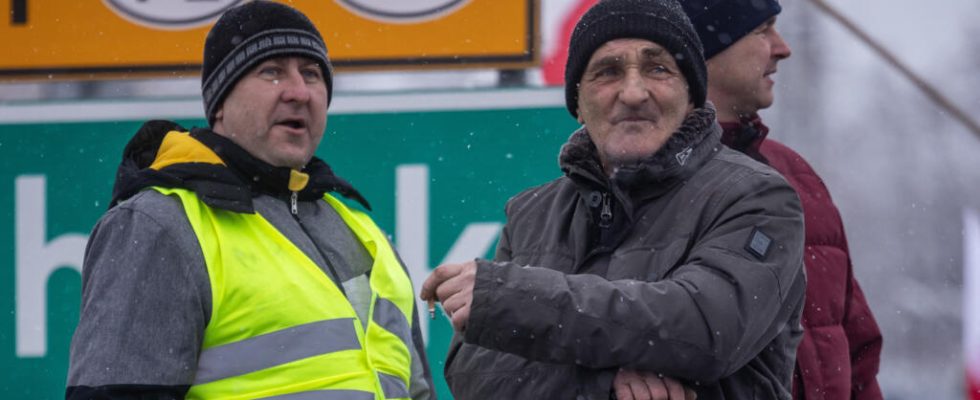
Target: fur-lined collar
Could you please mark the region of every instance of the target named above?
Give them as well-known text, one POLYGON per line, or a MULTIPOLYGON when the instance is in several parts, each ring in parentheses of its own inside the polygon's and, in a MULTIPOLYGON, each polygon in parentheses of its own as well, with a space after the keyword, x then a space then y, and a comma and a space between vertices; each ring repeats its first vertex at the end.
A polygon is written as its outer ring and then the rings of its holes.
POLYGON ((719 149, 720 128, 715 119, 715 110, 708 102, 705 107, 696 109, 687 116, 680 127, 657 152, 635 164, 617 168, 611 175, 603 171, 598 155, 598 151, 584 126, 576 131, 562 148, 559 158, 559 163, 564 173, 572 180, 591 186, 597 185, 602 188, 615 186, 624 191, 631 192, 638 188, 647 188, 652 185, 659 186, 684 179, 697 170, 708 157, 719 149))

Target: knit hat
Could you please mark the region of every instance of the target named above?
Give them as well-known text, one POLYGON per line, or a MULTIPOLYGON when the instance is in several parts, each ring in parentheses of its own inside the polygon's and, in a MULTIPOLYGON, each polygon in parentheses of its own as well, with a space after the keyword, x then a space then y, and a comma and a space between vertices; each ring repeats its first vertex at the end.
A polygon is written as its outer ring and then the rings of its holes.
POLYGON ((570 38, 568 59, 566 64, 565 77, 566 106, 572 115, 577 117, 577 108, 579 84, 589 60, 594 52, 605 43, 618 38, 635 38, 649 40, 667 49, 674 57, 688 84, 691 100, 698 109, 704 105, 706 96, 706 70, 700 42, 689 20, 676 0, 601 0, 586 12, 578 22, 570 38))
POLYGON ((242 76, 256 65, 270 58, 285 56, 301 56, 317 61, 323 73, 328 94, 328 106, 332 96, 332 67, 327 56, 327 50, 321 35, 312 22, 302 12, 283 4, 261 0, 246 3, 228 10, 218 20, 211 29, 205 41, 202 74, 202 91, 208 124, 213 124, 216 112, 221 106, 225 98, 242 76))
POLYGON ((781 7, 777 0, 685 0, 681 3, 697 32, 704 48, 704 59, 709 59, 721 52, 772 17, 781 12, 781 7))

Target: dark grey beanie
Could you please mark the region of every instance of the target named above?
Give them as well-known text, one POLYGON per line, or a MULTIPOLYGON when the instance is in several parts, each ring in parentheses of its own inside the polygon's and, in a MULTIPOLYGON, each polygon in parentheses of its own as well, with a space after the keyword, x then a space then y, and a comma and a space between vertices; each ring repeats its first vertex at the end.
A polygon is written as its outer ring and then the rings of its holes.
POLYGON ((205 42, 202 75, 202 91, 206 115, 209 125, 213 124, 215 115, 226 97, 241 77, 253 67, 269 58, 293 55, 309 58, 319 63, 323 72, 328 94, 328 106, 332 96, 332 67, 327 56, 327 50, 321 35, 312 22, 301 12, 286 5, 269 1, 253 1, 230 9, 223 14, 210 30, 205 42))
POLYGON ((698 109, 704 105, 706 97, 706 68, 700 42, 694 29, 680 5, 674 0, 602 0, 587 11, 578 22, 570 38, 569 51, 565 72, 566 106, 571 114, 577 118, 578 86, 589 60, 596 49, 611 40, 622 38, 635 38, 648 40, 662 46, 672 54, 688 83, 691 100, 698 109))
POLYGON ((683 7, 695 28, 701 40, 704 50, 705 59, 710 59, 736 42, 772 17, 781 12, 781 7, 777 0, 683 0, 683 7))

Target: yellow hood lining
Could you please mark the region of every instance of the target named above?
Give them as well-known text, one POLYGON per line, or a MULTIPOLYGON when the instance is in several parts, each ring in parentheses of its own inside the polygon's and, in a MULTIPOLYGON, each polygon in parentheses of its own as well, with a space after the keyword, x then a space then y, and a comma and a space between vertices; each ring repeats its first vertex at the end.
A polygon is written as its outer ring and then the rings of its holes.
POLYGON ((205 163, 209 164, 226 165, 216 153, 205 145, 189 135, 189 132, 171 131, 166 134, 159 148, 155 159, 150 168, 156 170, 160 170, 171 165, 185 163, 205 163))

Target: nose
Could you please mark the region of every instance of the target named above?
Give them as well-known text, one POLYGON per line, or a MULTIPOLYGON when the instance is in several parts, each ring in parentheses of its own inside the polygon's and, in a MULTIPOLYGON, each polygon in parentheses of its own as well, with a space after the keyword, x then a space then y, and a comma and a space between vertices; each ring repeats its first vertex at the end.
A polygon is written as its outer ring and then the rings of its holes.
POLYGON ((301 72, 298 68, 288 68, 286 73, 278 83, 281 88, 281 99, 285 102, 291 102, 304 103, 309 102, 312 95, 311 89, 307 84, 301 72))
POLYGON ((772 55, 774 59, 779 60, 785 59, 791 56, 792 51, 789 45, 779 33, 778 31, 773 30, 773 35, 771 35, 771 49, 772 55))
POLYGON ((625 74, 619 96, 621 102, 629 106, 637 106, 650 99, 650 92, 642 76, 637 68, 628 68, 625 72, 625 74))

